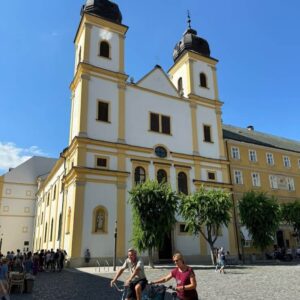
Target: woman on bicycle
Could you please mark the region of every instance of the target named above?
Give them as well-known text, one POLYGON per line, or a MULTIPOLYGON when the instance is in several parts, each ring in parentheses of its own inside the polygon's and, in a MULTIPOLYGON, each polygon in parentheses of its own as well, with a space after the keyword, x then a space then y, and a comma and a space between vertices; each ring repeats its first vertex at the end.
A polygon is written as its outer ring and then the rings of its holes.
POLYGON ((176 280, 176 287, 177 297, 181 300, 198 300, 198 295, 196 289, 197 285, 196 278, 194 272, 191 267, 187 266, 184 261, 184 259, 181 253, 175 253, 173 256, 173 261, 176 266, 168 275, 157 280, 152 282, 153 284, 162 283, 166 282, 173 278, 176 280))

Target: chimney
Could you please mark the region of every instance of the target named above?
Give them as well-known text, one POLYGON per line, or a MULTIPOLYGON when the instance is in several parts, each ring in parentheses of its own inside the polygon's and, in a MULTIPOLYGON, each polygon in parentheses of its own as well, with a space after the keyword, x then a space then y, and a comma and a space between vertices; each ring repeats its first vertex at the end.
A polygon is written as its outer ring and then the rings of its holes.
POLYGON ((247 125, 247 130, 250 131, 254 131, 254 126, 250 125, 248 127, 247 125))

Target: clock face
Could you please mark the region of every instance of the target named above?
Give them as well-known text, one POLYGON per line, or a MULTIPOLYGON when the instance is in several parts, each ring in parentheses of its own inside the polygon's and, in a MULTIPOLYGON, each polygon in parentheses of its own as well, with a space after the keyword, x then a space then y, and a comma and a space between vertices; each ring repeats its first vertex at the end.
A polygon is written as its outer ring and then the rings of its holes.
POLYGON ((167 151, 164 147, 160 146, 159 146, 155 148, 155 153, 158 157, 165 158, 167 155, 167 151))

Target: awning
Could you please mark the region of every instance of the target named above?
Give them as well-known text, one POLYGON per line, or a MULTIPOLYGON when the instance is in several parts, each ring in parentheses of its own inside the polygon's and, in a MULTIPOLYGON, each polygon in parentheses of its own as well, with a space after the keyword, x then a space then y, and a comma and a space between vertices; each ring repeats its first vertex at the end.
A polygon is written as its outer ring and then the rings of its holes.
POLYGON ((252 237, 248 230, 245 226, 241 226, 240 229, 241 234, 243 239, 246 241, 251 241, 252 239, 252 237))

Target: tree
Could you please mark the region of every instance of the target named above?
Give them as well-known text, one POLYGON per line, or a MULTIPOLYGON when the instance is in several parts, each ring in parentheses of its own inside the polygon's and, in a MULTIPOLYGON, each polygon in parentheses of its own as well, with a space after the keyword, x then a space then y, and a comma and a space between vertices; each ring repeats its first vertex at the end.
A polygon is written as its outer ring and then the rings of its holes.
POLYGON ((248 230, 252 237, 253 244, 256 248, 260 248, 263 252, 269 244, 270 246, 273 242, 275 233, 278 228, 280 220, 280 208, 275 197, 269 197, 266 193, 262 192, 249 191, 245 193, 239 203, 239 209, 241 222, 248 230))
POLYGON ((281 211, 282 221, 283 221, 292 226, 293 226, 295 234, 300 238, 300 200, 295 200, 294 202, 290 203, 281 204, 281 211))
POLYGON ((179 212, 186 223, 186 227, 188 231, 195 235, 201 234, 210 246, 212 264, 215 264, 214 249, 214 244, 218 237, 218 233, 222 226, 228 226, 231 218, 231 214, 232 202, 230 193, 219 189, 215 189, 207 190, 202 186, 198 191, 190 195, 182 195, 182 200, 179 206, 179 212))
POLYGON ((133 245, 140 251, 148 251, 149 257, 149 265, 153 268, 152 251, 155 248, 160 248, 164 242, 165 235, 170 233, 176 221, 175 214, 177 209, 178 197, 176 193, 172 191, 171 187, 166 183, 159 183, 156 181, 151 181, 149 180, 145 182, 137 185, 130 191, 130 197, 129 201, 132 206, 133 212, 133 245))

